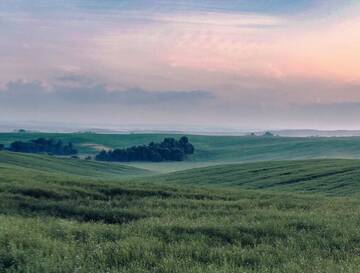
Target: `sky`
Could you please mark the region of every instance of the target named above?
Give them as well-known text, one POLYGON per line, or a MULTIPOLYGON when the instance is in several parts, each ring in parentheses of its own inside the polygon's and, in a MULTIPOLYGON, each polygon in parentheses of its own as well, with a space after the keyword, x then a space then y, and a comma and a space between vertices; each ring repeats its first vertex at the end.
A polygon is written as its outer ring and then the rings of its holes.
POLYGON ((231 128, 235 130, 312 128, 317 129, 360 129, 360 4, 358 0, 196 0, 0 0, 0 122, 55 122, 104 126, 142 125, 172 129, 180 128, 231 128))

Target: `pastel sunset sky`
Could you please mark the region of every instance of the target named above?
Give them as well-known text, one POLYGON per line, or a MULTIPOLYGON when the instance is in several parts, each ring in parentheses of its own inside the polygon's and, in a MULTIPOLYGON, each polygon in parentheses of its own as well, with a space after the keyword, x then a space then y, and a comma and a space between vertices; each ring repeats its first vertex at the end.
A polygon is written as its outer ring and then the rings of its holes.
POLYGON ((360 129, 360 1, 351 0, 170 0, 0 0, 0 121, 47 121, 105 125, 148 124, 163 126, 221 127, 247 130, 254 129, 304 128, 327 129, 360 129))

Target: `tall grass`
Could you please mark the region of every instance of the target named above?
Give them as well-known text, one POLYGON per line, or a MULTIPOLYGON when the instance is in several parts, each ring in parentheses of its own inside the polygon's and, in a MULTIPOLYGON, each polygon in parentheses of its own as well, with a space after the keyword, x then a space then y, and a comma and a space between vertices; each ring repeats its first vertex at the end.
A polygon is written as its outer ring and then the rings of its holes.
POLYGON ((211 190, 186 187, 136 183, 116 182, 76 179, 72 183, 52 178, 45 183, 35 180, 13 183, 0 183, 0 272, 57 272, 180 272, 282 272, 317 272, 357 272, 360 265, 360 201, 342 198, 274 194, 246 191, 211 190))
MULTIPOLYGON (((358 273, 360 266, 360 199, 347 197, 327 197, 320 195, 297 195, 297 188, 287 188, 287 193, 241 190, 236 183, 237 179, 249 180, 253 176, 255 188, 262 184, 282 182, 311 176, 315 173, 325 173, 332 170, 345 170, 343 178, 332 182, 341 186, 349 177, 356 178, 357 161, 286 162, 223 166, 161 176, 147 176, 143 170, 111 164, 100 164, 78 160, 50 158, 46 156, 13 154, 0 152, 0 273, 73 273, 137 272, 176 273, 232 273, 236 272, 257 273, 358 273), (226 182, 227 189, 221 186, 222 181, 226 182)), ((327 191, 322 185, 326 180, 318 181, 310 186, 315 187, 319 193, 327 191)), ((303 179, 301 186, 312 184, 311 180, 303 179)))

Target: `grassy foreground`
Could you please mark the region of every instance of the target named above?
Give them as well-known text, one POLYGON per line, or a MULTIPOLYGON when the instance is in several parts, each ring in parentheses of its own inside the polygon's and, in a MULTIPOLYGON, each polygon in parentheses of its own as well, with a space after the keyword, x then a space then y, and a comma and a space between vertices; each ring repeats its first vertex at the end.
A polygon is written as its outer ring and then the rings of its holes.
MULTIPOLYGON (((226 272, 317 273, 357 273, 360 265, 360 200, 355 198, 296 195, 291 193, 283 194, 235 189, 207 188, 148 182, 156 177, 129 178, 120 172, 116 176, 86 175, 89 162, 43 157, 1 152, 0 157, 0 244, 0 272, 48 273, 91 272, 103 272, 210 273, 226 272), (28 161, 45 160, 55 165, 46 165, 48 170, 32 169, 25 166, 28 161), (67 177, 55 169, 66 166, 67 177), (14 168, 17 173, 5 171, 14 168), (73 163, 76 170, 71 171, 73 163), (4 159, 12 158, 13 162, 4 159)), ((115 169, 128 171, 127 167, 117 165, 115 169)), ((113 168, 115 165, 105 165, 100 168, 113 168)), ((132 168, 131 173, 140 171, 132 168)))

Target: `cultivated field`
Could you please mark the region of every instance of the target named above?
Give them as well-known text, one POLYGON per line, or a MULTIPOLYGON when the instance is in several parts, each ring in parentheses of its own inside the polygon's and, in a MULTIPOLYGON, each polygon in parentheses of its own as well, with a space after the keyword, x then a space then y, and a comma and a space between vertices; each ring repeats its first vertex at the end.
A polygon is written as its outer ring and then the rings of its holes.
MULTIPOLYGON (((360 159, 360 137, 328 138, 309 137, 305 138, 271 137, 221 136, 199 136, 193 135, 189 136, 190 142, 194 144, 196 148, 196 152, 188 161, 172 163, 131 163, 131 165, 162 172, 165 172, 219 164, 238 163, 258 161, 307 159, 322 158, 347 158, 360 159)), ((114 148, 125 148, 130 146, 147 144, 152 141, 157 142, 161 141, 166 137, 171 137, 178 138, 182 135, 166 134, 104 134, 84 133, 62 134, 38 133, 0 133, 0 143, 7 144, 15 140, 29 140, 42 137, 47 138, 61 139, 65 142, 72 141, 82 155, 95 155, 101 147, 105 149, 114 148)))
MULTIPOLYGON (((15 153, 0 152, 0 272, 55 273, 84 272, 121 272, 200 273, 204 272, 293 273, 358 273, 360 266, 360 160, 338 160, 334 159, 308 160, 311 158, 330 158, 342 154, 355 159, 360 151, 360 139, 354 138, 340 139, 294 139, 282 138, 210 137, 192 136, 191 141, 199 148, 191 162, 177 163, 185 165, 176 168, 175 163, 141 163, 128 165, 15 153), (310 158, 298 161, 286 161, 295 158, 310 158), (200 167, 176 172, 171 170, 200 167), (243 161, 265 161, 241 164, 243 161)), ((159 135, 142 135, 126 136, 83 134, 56 135, 56 138, 73 141, 76 145, 91 143, 112 147, 140 144, 163 138, 159 135)), ((11 142, 16 134, 0 134, 0 143, 11 142)), ((88 146, 83 146, 83 154, 95 153, 88 146)), ((22 138, 34 139, 35 135, 17 134, 22 138)))

